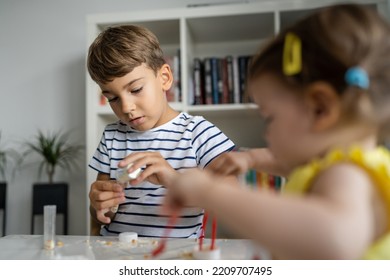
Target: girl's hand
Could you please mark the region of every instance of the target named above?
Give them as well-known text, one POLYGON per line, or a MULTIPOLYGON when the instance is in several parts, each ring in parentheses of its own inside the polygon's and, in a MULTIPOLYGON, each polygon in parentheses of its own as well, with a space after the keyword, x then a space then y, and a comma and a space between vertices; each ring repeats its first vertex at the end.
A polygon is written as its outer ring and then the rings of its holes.
POLYGON ((143 170, 137 178, 128 182, 132 185, 136 185, 145 180, 157 185, 169 185, 176 173, 177 173, 171 166, 162 156, 159 152, 137 152, 131 154, 121 161, 117 166, 121 168, 128 166, 131 162, 133 164, 128 169, 129 174, 139 168, 144 168, 143 170))
POLYGON ((241 152, 230 152, 224 153, 219 156, 211 162, 207 168, 209 170, 216 174, 221 175, 234 175, 236 176, 247 172, 251 168, 253 167, 252 159, 250 153, 246 151, 241 152))
POLYGON ((177 172, 175 176, 173 177, 171 183, 167 187, 168 191, 164 201, 163 208, 165 212, 170 213, 179 209, 183 207, 202 207, 202 199, 210 189, 213 185, 213 178, 211 174, 206 171, 195 168, 193 169, 187 170, 181 173, 177 172))

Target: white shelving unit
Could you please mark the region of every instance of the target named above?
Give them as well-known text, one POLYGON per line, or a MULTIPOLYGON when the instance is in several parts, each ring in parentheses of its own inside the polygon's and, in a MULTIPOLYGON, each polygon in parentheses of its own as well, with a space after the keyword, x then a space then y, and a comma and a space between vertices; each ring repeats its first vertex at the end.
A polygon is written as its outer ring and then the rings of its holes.
MULTIPOLYGON (((254 54, 265 40, 276 34, 282 29, 318 8, 342 1, 313 0, 275 1, 210 6, 206 7, 159 10, 149 10, 125 13, 103 14, 91 15, 87 17, 87 48, 101 31, 109 26, 123 24, 132 24, 145 26, 155 33, 159 40, 165 55, 174 55, 180 48, 182 102, 171 104, 175 109, 195 115, 202 115, 207 119, 215 124, 239 146, 256 147, 263 145, 262 134, 262 122, 257 116, 257 106, 253 104, 189 105, 189 98, 194 57, 204 58, 210 56, 223 57, 227 55, 241 55, 254 54)), ((116 120, 115 116, 108 105, 104 106, 99 104, 100 90, 86 72, 86 86, 87 156, 88 163, 98 144, 105 125, 116 120)), ((387 16, 387 0, 381 0, 354 1, 355 2, 371 5, 387 16)), ((96 171, 88 170, 86 188, 88 194, 91 183, 96 179, 96 171)), ((87 209, 87 221, 89 221, 89 213, 87 209)))

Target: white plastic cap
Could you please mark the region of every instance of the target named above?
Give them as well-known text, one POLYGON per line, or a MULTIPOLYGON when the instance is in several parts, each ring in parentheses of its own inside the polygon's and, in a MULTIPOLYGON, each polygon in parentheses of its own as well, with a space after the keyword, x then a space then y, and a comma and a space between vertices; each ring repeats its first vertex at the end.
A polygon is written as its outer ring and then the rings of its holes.
POLYGON ((125 243, 129 243, 134 242, 138 240, 138 236, 137 233, 133 232, 123 232, 119 234, 119 241, 125 243))

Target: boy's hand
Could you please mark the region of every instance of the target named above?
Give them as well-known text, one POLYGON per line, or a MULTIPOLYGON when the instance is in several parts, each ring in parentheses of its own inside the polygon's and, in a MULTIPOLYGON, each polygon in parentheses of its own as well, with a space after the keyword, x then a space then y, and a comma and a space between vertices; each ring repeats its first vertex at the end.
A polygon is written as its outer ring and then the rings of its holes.
POLYGON ((177 172, 172 168, 168 162, 164 159, 160 153, 156 152, 137 152, 131 154, 121 161, 117 166, 122 168, 127 166, 132 162, 132 166, 128 169, 129 174, 139 168, 145 167, 144 169, 136 179, 128 181, 131 185, 135 185, 145 180, 157 185, 169 185, 177 172))
POLYGON ((244 173, 248 171, 253 165, 251 156, 248 152, 244 151, 242 152, 230 152, 224 153, 219 156, 213 160, 207 168, 209 170, 216 174, 223 175, 239 175, 244 173))
POLYGON ((115 181, 103 180, 96 180, 91 186, 89 194, 91 205, 96 211, 96 217, 101 223, 107 224, 111 222, 110 218, 106 216, 110 211, 110 208, 124 202, 125 198, 123 187, 115 181))

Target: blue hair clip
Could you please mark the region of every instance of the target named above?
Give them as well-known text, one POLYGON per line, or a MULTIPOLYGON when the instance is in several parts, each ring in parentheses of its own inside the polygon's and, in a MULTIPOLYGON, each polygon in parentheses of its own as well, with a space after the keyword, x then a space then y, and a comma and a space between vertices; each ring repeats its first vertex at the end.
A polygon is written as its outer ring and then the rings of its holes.
POLYGON ((368 89, 370 83, 368 75, 366 71, 362 68, 358 66, 354 67, 349 68, 345 74, 345 81, 346 81, 348 85, 358 87, 362 89, 368 89))

